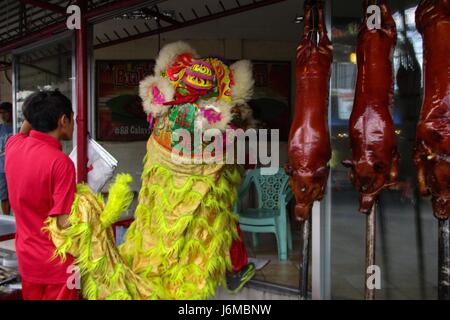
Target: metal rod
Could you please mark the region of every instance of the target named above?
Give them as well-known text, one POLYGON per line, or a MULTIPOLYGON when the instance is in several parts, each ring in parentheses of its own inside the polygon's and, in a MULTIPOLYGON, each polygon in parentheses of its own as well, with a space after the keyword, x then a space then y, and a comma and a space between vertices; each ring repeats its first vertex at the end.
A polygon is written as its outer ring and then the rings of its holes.
MULTIPOLYGON (((388 231, 386 227, 389 224, 387 220, 387 216, 385 213, 383 204, 381 196, 383 195, 381 192, 379 199, 377 207, 378 211, 378 219, 379 223, 378 224, 379 228, 378 233, 379 241, 381 252, 383 264, 382 269, 383 267, 383 273, 385 282, 389 284, 390 282, 390 265, 389 244, 388 246, 389 241, 387 239, 388 235, 388 231)), ((387 286, 385 289, 386 299, 389 300, 391 299, 391 291, 387 286)))
POLYGON ((144 22, 144 24, 149 31, 152 31, 152 29, 147 22, 144 22))
MULTIPOLYGON (((18 18, 14 20, 8 19, 2 22, 0 22, 0 29, 2 29, 7 26, 10 25, 10 26, 19 23, 20 18, 19 11, 16 12, 18 13, 13 13, 11 10, 10 13, 13 16, 17 16, 18 18)), ((37 14, 44 12, 43 10, 34 10, 34 6, 33 8, 29 9, 24 12, 24 17, 26 21, 28 17, 29 19, 30 17, 30 23, 27 23, 27 27, 34 24, 31 20, 32 17, 37 14)), ((35 19, 41 19, 46 17, 52 14, 55 14, 52 12, 35 19)), ((54 4, 59 4, 63 2, 64 0, 62 1, 54 4)), ((0 13, 0 16, 3 16, 5 14, 0 13)))
POLYGON ((131 35, 125 27, 124 26, 123 30, 130 38, 131 35))
POLYGON ((368 288, 367 285, 368 279, 370 275, 367 272, 369 266, 375 265, 375 246, 376 224, 376 209, 377 203, 375 203, 372 208, 370 214, 366 218, 366 254, 365 277, 365 300, 374 300, 375 296, 375 288, 368 288))
POLYGON ((28 4, 32 6, 38 7, 43 9, 48 10, 64 15, 66 14, 66 12, 65 8, 59 6, 48 2, 45 2, 37 0, 20 0, 20 2, 28 4))
POLYGON ((449 219, 445 220, 439 220, 438 248, 438 299, 441 300, 450 300, 450 223, 449 219))
POLYGON ((76 117, 77 131, 77 182, 79 183, 87 181, 87 138, 88 110, 87 106, 88 100, 87 98, 88 94, 88 42, 87 30, 88 26, 86 16, 86 7, 84 1, 79 0, 76 4, 80 5, 82 14, 81 19, 81 28, 76 31, 76 79, 77 101, 77 119, 76 117))
MULTIPOLYGON (((124 10, 130 11, 134 8, 142 7, 151 2, 153 3, 157 0, 129 0, 125 1, 118 1, 99 6, 94 9, 87 12, 84 15, 88 22, 93 23, 106 19, 107 16, 113 14, 119 14, 119 11, 124 10)), ((0 55, 10 52, 12 50, 49 37, 56 33, 65 31, 67 28, 65 20, 58 23, 47 26, 38 31, 26 35, 7 42, 8 43, 2 43, 0 50, 0 55)))
POLYGON ((193 14, 195 17, 196 18, 198 19, 199 17, 194 8, 191 9, 191 10, 193 14))
POLYGON ((302 247, 302 253, 300 259, 299 287, 300 293, 300 300, 307 300, 308 298, 309 271, 309 259, 310 227, 310 218, 309 218, 303 222, 302 247))
POLYGON ((224 11, 226 11, 226 9, 223 3, 221 3, 223 2, 219 0, 219 3, 223 10, 224 11))
POLYGON ((165 15, 159 11, 158 7, 156 5, 156 10, 152 9, 144 10, 144 12, 145 12, 160 20, 161 20, 170 24, 180 24, 178 23, 180 22, 175 19, 165 15))
POLYGON ((418 263, 418 271, 421 276, 419 277, 419 281, 420 295, 422 299, 426 299, 425 282, 426 269, 425 267, 424 246, 422 226, 421 212, 420 203, 420 196, 419 191, 416 186, 414 189, 414 216, 416 232, 417 254, 418 255, 417 259, 418 263))

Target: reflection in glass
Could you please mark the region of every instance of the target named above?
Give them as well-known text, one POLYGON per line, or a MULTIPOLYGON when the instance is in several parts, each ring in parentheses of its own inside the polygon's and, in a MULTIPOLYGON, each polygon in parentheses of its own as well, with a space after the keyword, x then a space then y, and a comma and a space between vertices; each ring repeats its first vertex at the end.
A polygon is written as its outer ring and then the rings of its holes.
MULTIPOLYGON (((397 144, 401 155, 399 181, 397 190, 386 190, 380 195, 377 226, 376 263, 380 268, 382 281, 381 290, 377 290, 376 297, 380 299, 436 299, 437 224, 433 216, 429 202, 420 200, 417 190, 415 169, 412 158, 416 127, 421 104, 422 86, 422 40, 415 28, 415 4, 402 8, 394 3, 392 8, 397 27, 398 37, 394 57, 395 96, 392 111, 397 137, 397 144)), ((348 134, 348 120, 352 108, 356 75, 356 67, 353 55, 356 49, 357 29, 363 12, 344 15, 340 12, 334 11, 332 20, 333 30, 333 40, 335 52, 332 78, 331 117, 330 121, 333 151, 332 168, 332 198, 331 202, 332 222, 331 247, 332 257, 332 298, 359 299, 364 298, 365 217, 358 212, 358 195, 351 185, 347 171, 340 162, 351 155, 348 134)), ((342 9, 341 1, 333 0, 333 9, 342 9)), ((353 5, 361 7, 362 1, 350 1, 353 5)))
MULTIPOLYGON (((72 43, 70 39, 59 41, 58 42, 32 49, 14 57, 17 65, 16 74, 16 106, 17 126, 19 129, 24 119, 22 111, 23 101, 32 93, 44 89, 58 89, 71 100, 72 96, 72 43)), ((72 142, 63 142, 63 148, 66 153, 70 152, 72 148, 72 142)))

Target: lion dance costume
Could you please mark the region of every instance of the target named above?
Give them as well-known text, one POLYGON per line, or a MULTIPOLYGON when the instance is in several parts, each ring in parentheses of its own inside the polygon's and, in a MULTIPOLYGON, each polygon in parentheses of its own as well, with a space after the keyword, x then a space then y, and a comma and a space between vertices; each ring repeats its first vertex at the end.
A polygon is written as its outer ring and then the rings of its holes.
POLYGON ((237 217, 232 211, 236 195, 236 187, 242 177, 240 167, 219 162, 192 162, 197 154, 178 153, 181 162, 174 162, 172 134, 178 129, 184 129, 193 134, 196 127, 223 131, 233 127, 236 119, 242 120, 250 112, 246 103, 252 94, 253 82, 251 64, 247 61, 239 61, 229 66, 217 57, 199 58, 192 48, 183 41, 167 45, 162 49, 156 62, 154 75, 148 77, 140 83, 140 93, 144 108, 153 126, 153 131, 148 141, 140 191, 134 221, 126 233, 124 243, 116 248, 111 226, 131 204, 133 195, 129 187, 131 176, 119 173, 110 189, 109 196, 106 203, 100 195, 95 195, 86 185, 79 185, 70 217, 71 227, 65 230, 58 229, 55 218, 49 218, 46 229, 50 234, 57 248, 55 254, 63 257, 69 253, 75 257, 82 276, 82 292, 86 299, 206 299, 214 296, 218 285, 224 284, 225 272, 231 269, 230 252, 231 243, 237 236, 236 227, 237 217))

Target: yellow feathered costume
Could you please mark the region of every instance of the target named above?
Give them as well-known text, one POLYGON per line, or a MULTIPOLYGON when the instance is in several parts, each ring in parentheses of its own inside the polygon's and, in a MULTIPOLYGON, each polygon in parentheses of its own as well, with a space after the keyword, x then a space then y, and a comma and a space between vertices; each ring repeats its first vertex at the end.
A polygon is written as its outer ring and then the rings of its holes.
MULTIPOLYGON (((79 185, 70 217, 71 227, 60 231, 54 218, 48 218, 46 229, 50 234, 57 248, 55 254, 63 257, 67 254, 74 255, 82 276, 82 292, 86 299, 207 299, 214 295, 218 285, 224 283, 226 270, 231 269, 229 252, 233 239, 237 237, 236 230, 237 217, 232 211, 236 196, 236 187, 242 177, 238 166, 220 163, 184 164, 173 163, 171 133, 178 128, 190 128, 199 123, 209 128, 227 129, 232 117, 232 109, 244 104, 251 95, 253 83, 250 64, 242 60, 229 67, 219 59, 211 58, 199 59, 191 48, 181 41, 164 47, 156 61, 155 74, 141 81, 140 92, 145 110, 156 122, 154 132, 148 141, 140 192, 134 221, 126 233, 124 242, 120 247, 116 247, 111 226, 130 205, 134 197, 129 187, 131 176, 119 173, 110 189, 107 202, 99 195, 94 195, 86 185, 79 185)), ((191 156, 182 154, 180 158, 191 156)))

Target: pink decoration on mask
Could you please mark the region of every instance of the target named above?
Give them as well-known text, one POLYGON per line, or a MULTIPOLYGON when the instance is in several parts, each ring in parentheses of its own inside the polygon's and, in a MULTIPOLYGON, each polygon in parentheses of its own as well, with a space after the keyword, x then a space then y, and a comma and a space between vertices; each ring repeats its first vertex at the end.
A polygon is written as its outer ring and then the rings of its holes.
POLYGON ((165 99, 164 95, 161 92, 156 86, 152 86, 152 89, 153 101, 155 104, 162 105, 166 102, 165 99))
POLYGON ((210 123, 210 124, 218 122, 222 120, 222 115, 211 109, 202 109, 202 113, 203 117, 207 119, 208 123, 210 123))

